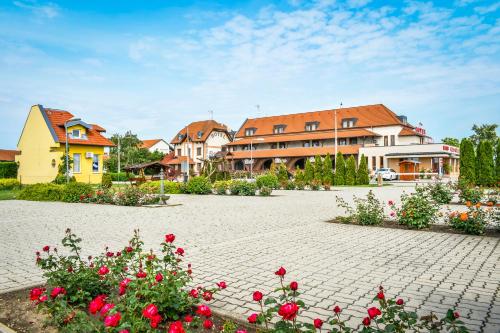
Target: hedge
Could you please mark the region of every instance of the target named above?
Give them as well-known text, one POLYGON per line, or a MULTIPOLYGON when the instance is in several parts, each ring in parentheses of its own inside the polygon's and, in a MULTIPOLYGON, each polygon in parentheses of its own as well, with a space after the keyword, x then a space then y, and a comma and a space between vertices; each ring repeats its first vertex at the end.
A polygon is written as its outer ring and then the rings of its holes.
POLYGON ((4 179, 0 179, 0 190, 10 190, 21 187, 19 181, 16 180, 18 179, 6 178, 4 179))
POLYGON ((55 184, 51 183, 39 183, 25 186, 19 194, 17 198, 21 200, 42 201, 60 201, 63 195, 64 185, 55 184))
POLYGON ((0 178, 17 178, 18 164, 19 163, 13 162, 0 162, 0 178))
POLYGON ((129 176, 128 174, 124 172, 119 172, 121 173, 109 173, 110 176, 112 181, 127 181, 129 180, 129 176))
MULTIPOLYGON (((184 192, 184 184, 177 182, 168 181, 164 181, 164 193, 167 194, 179 194, 184 192)), ((147 182, 140 185, 139 188, 145 190, 150 193, 159 193, 160 191, 160 181, 150 181, 152 182, 147 182)))

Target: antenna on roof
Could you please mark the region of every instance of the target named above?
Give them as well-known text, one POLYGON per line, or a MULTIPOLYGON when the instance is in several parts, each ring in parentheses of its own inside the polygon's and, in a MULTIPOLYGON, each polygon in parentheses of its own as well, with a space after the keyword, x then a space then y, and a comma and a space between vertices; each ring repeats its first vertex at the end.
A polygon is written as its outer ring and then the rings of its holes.
POLYGON ((208 112, 210 115, 210 120, 213 120, 213 115, 214 111, 212 110, 208 110, 208 112))
POLYGON ((256 105, 255 106, 257 110, 257 113, 259 116, 260 112, 260 105, 258 104, 256 105))

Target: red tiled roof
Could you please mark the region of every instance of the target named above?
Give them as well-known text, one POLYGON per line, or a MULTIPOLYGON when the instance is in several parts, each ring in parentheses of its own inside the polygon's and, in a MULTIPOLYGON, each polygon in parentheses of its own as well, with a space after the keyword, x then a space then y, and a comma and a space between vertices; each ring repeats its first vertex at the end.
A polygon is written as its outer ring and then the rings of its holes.
MULTIPOLYGON (((312 140, 331 139, 335 137, 334 131, 322 131, 320 132, 305 132, 301 134, 278 134, 270 136, 261 137, 257 136, 247 137, 228 143, 227 145, 235 146, 236 145, 245 145, 249 144, 253 139, 253 144, 283 142, 312 140), (257 139, 263 139, 261 140, 255 140, 257 139)), ((380 136, 366 129, 360 128, 358 129, 338 130, 337 135, 338 138, 358 137, 368 136, 369 137, 380 136)))
POLYGON ((15 156, 19 154, 19 151, 15 150, 6 150, 0 149, 0 161, 15 161, 15 156))
MULTIPOLYGON (((282 149, 271 149, 253 150, 252 158, 263 158, 286 157, 309 157, 319 155, 325 156, 328 152, 331 156, 335 153, 335 149, 332 145, 327 147, 301 147, 282 149)), ((358 154, 359 149, 361 145, 351 145, 347 146, 338 146, 338 152, 341 152, 343 154, 358 154)), ((244 150, 242 151, 231 151, 227 158, 240 159, 245 159, 250 158, 250 150, 244 150)))
POLYGON ((401 136, 426 136, 410 128, 406 127, 404 127, 399 133, 398 135, 401 136))
MULTIPOLYGON (((290 133, 299 133, 305 131, 305 124, 309 122, 319 122, 318 130, 322 131, 334 129, 334 116, 335 110, 324 110, 322 111, 317 111, 293 114, 247 119, 237 133, 235 137, 245 137, 245 128, 257 128, 254 136, 271 135, 273 134, 274 125, 285 125, 285 134, 290 133)), ((370 105, 337 109, 337 127, 342 129, 342 119, 351 118, 356 118, 355 128, 363 127, 367 128, 380 126, 395 125, 404 125, 397 116, 396 114, 382 104, 370 105)))
POLYGON ((171 152, 165 155, 161 161, 161 163, 166 164, 168 164, 168 162, 175 158, 175 154, 172 150, 171 152))
POLYGON ((229 137, 228 129, 226 125, 219 123, 213 120, 206 120, 204 121, 199 121, 190 123, 190 124, 177 133, 175 137, 171 140, 171 144, 175 144, 180 143, 185 139, 186 132, 188 128, 188 130, 190 141, 195 142, 204 142, 208 137, 212 131, 217 130, 226 132, 229 137), (183 136, 180 140, 178 135, 182 135, 183 136), (201 136, 198 136, 198 133, 201 133, 201 136))
POLYGON ((151 139, 147 140, 142 140, 140 146, 140 147, 145 148, 150 148, 156 144, 157 143, 161 141, 163 139, 151 139))
MULTIPOLYGON (((187 156, 177 156, 167 162, 165 163, 168 165, 178 165, 187 160, 187 156)), ((189 164, 195 164, 195 163, 190 157, 189 160, 189 164)))
MULTIPOLYGON (((46 125, 51 126, 56 136, 56 141, 61 143, 65 143, 66 141, 64 123, 74 117, 70 112, 61 110, 57 110, 48 108, 42 108, 41 111, 45 113, 49 123, 46 125)), ((91 125, 91 129, 87 129, 87 139, 75 139, 69 138, 69 144, 89 145, 106 146, 115 146, 113 142, 108 139, 101 134, 104 130, 103 128, 97 125, 91 125)))

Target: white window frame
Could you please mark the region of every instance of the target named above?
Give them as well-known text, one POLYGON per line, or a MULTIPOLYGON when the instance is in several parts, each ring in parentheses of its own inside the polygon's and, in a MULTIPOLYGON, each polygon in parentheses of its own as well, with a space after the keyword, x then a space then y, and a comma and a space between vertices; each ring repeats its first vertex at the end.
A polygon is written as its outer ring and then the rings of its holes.
POLYGON ((99 173, 100 171, 100 167, 99 154, 93 154, 92 161, 92 172, 95 173, 99 173), (97 170, 94 169, 94 164, 97 160, 97 170))
POLYGON ((74 153, 73 156, 73 165, 72 170, 74 174, 78 174, 81 173, 81 153, 74 153), (78 156, 78 164, 75 162, 77 161, 76 156, 78 156), (78 166, 78 168, 75 167, 78 166))

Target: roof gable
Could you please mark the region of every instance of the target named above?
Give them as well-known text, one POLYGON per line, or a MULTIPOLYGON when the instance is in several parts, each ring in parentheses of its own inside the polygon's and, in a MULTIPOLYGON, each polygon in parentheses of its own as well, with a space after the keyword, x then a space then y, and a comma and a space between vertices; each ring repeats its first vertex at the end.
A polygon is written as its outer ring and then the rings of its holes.
POLYGON ((204 121, 192 122, 187 126, 177 133, 171 141, 172 144, 178 144, 183 142, 186 138, 186 133, 190 134, 189 135, 189 140, 193 142, 203 142, 207 139, 211 132, 215 130, 222 131, 226 132, 229 137, 228 129, 226 125, 219 123, 213 120, 206 120, 204 121))

